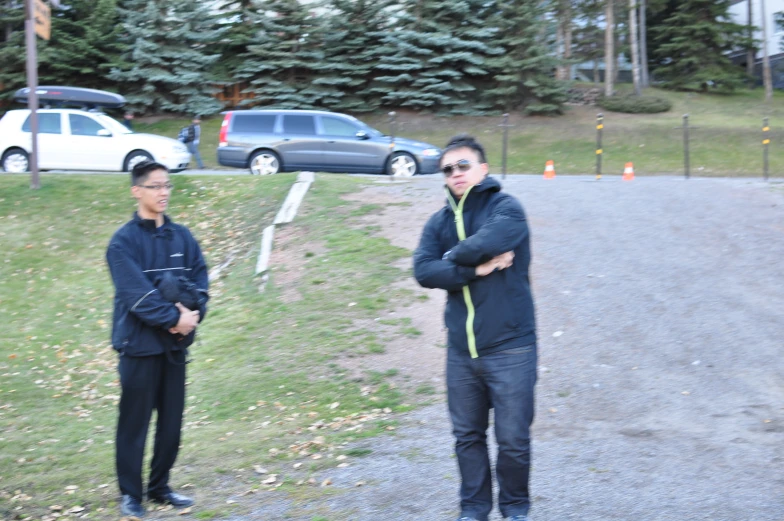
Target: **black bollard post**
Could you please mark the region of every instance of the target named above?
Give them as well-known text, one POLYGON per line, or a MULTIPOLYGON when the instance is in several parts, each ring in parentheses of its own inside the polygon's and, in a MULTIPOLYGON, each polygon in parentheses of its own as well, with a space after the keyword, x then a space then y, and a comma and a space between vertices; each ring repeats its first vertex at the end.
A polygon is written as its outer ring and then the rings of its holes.
POLYGON ((597 127, 596 125, 597 133, 596 156, 596 180, 600 180, 602 175, 602 157, 603 153, 602 144, 602 135, 604 126, 603 123, 603 114, 599 113, 597 116, 597 127))
POLYGON ((685 178, 689 180, 690 176, 689 137, 689 115, 684 113, 683 120, 683 130, 684 150, 685 172, 685 178))
POLYGON ((763 159, 764 177, 765 181, 769 181, 769 148, 770 140, 768 134, 770 130, 769 125, 769 118, 765 117, 763 121, 763 159))
POLYGON ((502 124, 503 128, 503 136, 502 159, 502 179, 505 180, 507 172, 507 162, 508 144, 509 114, 505 113, 503 116, 503 120, 502 124))

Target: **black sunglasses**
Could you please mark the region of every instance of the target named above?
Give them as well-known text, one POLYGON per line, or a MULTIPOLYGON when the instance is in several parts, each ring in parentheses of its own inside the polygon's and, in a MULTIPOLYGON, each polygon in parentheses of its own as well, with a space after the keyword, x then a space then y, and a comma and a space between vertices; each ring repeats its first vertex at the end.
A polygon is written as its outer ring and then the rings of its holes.
POLYGON ((452 164, 444 165, 441 169, 443 173, 446 177, 451 177, 455 169, 455 168, 462 172, 468 171, 475 162, 466 159, 462 159, 452 164))

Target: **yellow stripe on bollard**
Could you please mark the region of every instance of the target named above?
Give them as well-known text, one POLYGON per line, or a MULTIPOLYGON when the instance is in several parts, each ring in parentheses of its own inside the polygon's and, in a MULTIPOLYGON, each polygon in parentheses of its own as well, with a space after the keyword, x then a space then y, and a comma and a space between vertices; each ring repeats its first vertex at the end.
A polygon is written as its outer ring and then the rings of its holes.
POLYGON ((769 139, 765 139, 764 141, 763 139, 763 145, 768 145, 770 144, 770 140, 769 139))
POLYGON ((595 127, 599 130, 603 129, 604 128, 603 124, 600 124, 595 127))
POLYGON ((764 127, 763 130, 763 132, 766 132, 770 130, 770 127, 764 127))
POLYGON ((596 154, 599 155, 603 153, 603 150, 602 149, 598 149, 597 151, 596 149, 596 154))

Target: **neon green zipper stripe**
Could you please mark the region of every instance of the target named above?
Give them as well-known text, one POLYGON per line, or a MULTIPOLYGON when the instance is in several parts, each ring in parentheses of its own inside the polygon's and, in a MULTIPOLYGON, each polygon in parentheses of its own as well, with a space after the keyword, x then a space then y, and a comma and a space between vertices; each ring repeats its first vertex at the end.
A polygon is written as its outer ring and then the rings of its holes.
MULTIPOLYGON (((467 309, 466 331, 469 351, 472 358, 478 358, 476 346, 476 341, 473 326, 475 315, 475 311, 470 292, 469 285, 463 286, 463 294, 467 309)), ((447 196, 451 206, 455 214, 455 220, 458 236, 461 241, 466 239, 465 227, 463 217, 463 205, 472 187, 469 187, 460 200, 456 205, 449 190, 447 190, 447 196)))

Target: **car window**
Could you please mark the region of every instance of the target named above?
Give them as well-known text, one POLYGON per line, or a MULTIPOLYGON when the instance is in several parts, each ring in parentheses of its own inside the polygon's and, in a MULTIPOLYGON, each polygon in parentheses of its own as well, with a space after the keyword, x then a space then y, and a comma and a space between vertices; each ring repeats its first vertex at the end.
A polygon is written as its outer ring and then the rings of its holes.
MULTIPOLYGON (((54 134, 61 134, 61 118, 59 113, 38 113, 39 129, 39 133, 54 134)), ((29 115, 22 128, 23 132, 31 132, 31 124, 29 115)))
POLYGON ((130 134, 134 132, 129 129, 119 122, 111 117, 105 114, 96 114, 95 117, 114 134, 130 134))
POLYGON ((103 126, 98 123, 91 118, 77 114, 69 114, 69 119, 72 135, 92 136, 96 136, 100 130, 105 130, 103 126))
POLYGON ((322 117, 321 119, 324 133, 328 135, 343 136, 349 136, 354 137, 356 133, 360 129, 351 123, 336 117, 322 117))
POLYGON ((314 135, 316 134, 315 125, 315 120, 313 116, 305 115, 284 115, 283 120, 283 131, 287 134, 297 134, 314 135))
POLYGON ((232 132, 241 133, 273 133, 275 125, 276 115, 262 114, 237 114, 233 116, 232 132))

